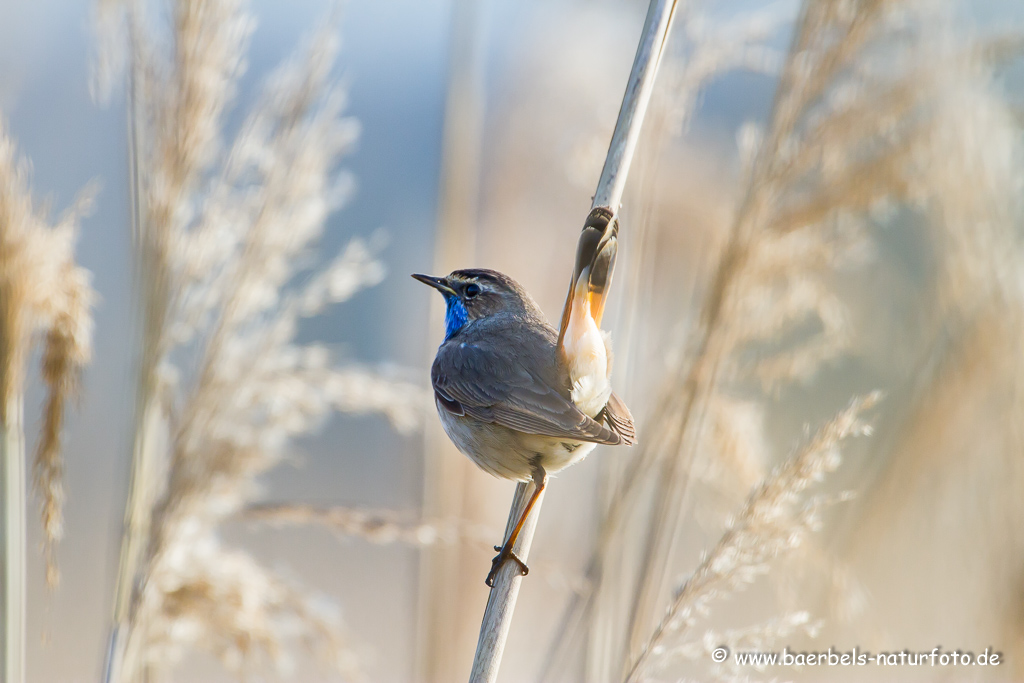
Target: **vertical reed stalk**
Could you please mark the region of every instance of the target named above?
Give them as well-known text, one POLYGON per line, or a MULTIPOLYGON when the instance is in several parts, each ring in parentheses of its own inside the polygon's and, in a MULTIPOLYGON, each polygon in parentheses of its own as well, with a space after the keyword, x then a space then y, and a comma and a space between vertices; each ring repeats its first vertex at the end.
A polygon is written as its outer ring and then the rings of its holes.
MULTIPOLYGON (((143 347, 138 386, 136 390, 136 411, 129 488, 123 524, 121 551, 115 590, 114 610, 104 679, 106 683, 118 683, 122 677, 122 664, 127 643, 128 623, 139 567, 142 561, 149 530, 154 494, 153 486, 155 458, 153 441, 161 419, 156 399, 156 367, 160 354, 155 344, 147 343, 143 347)), ((127 106, 128 162, 129 169, 132 234, 137 249, 143 249, 144 239, 141 207, 141 182, 139 172, 140 127, 142 120, 138 98, 139 68, 135 43, 137 39, 134 13, 129 18, 129 50, 133 57, 128 70, 127 106)), ((140 301, 140 309, 145 320, 145 328, 148 332, 156 323, 151 317, 150 308, 140 301)), ((136 273, 138 280, 143 282, 147 279, 136 273)))
MULTIPOLYGON (((605 162, 592 203, 592 208, 604 207, 613 214, 607 229, 616 230, 617 217, 631 162, 639 140, 642 126, 677 5, 677 0, 651 0, 605 162)), ((518 566, 507 562, 497 575, 483 618, 471 679, 472 683, 491 682, 496 680, 521 581, 518 566)), ((526 562, 543 498, 543 493, 519 537, 516 552, 526 562)), ((517 487, 505 534, 510 532, 532 492, 532 484, 520 483, 517 487)))
POLYGON ((3 399, 5 403, 0 428, 3 432, 0 445, 3 462, 2 470, 4 554, 3 579, 4 638, 3 651, 4 683, 20 683, 24 682, 26 610, 25 585, 26 533, 25 506, 25 448, 23 426, 23 396, 16 391, 3 399))
MULTIPOLYGON (((475 260, 484 100, 482 6, 481 0, 455 0, 451 10, 451 42, 443 140, 442 163, 434 254, 434 272, 445 273, 475 260)), ((417 680, 451 680, 456 674, 456 662, 465 660, 459 654, 472 646, 471 633, 459 626, 466 621, 459 613, 464 601, 462 572, 469 554, 476 558, 475 552, 461 545, 425 548, 420 553, 415 665, 417 680)), ((472 518, 473 497, 466 495, 467 487, 479 483, 477 467, 453 447, 437 420, 428 420, 424 433, 424 476, 422 514, 426 517, 443 519, 472 518)), ((440 297, 431 297, 429 339, 443 338, 444 303, 440 297)), ((431 392, 428 412, 434 412, 433 396, 431 392)))
POLYGON ((635 58, 602 172, 594 196, 592 208, 605 207, 617 215, 625 187, 631 162, 640 138, 642 126, 652 94, 656 76, 663 56, 671 23, 675 15, 678 0, 651 0, 635 58))
MULTIPOLYGON (((523 577, 516 562, 506 562, 499 571, 487 603, 470 678, 471 683, 492 683, 496 681, 504 648, 523 577)), ((532 512, 525 522, 513 550, 525 563, 528 557, 544 496, 542 491, 532 512)), ((505 532, 506 537, 510 534, 519 517, 523 512, 534 490, 534 483, 522 483, 517 486, 505 532)))

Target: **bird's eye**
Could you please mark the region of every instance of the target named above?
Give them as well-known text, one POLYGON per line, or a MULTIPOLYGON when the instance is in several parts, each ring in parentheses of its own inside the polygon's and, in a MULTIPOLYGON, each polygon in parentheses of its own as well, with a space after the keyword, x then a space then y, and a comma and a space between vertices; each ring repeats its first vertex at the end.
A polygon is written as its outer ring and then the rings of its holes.
POLYGON ((481 292, 480 286, 474 283, 471 283, 466 286, 464 290, 464 294, 467 299, 471 299, 477 297, 481 292))

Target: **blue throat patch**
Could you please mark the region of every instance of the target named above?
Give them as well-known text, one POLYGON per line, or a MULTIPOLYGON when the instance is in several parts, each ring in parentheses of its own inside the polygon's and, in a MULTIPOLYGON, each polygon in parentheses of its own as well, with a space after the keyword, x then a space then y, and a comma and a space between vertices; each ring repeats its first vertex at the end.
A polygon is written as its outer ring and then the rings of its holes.
POLYGON ((446 329, 446 341, 459 331, 468 321, 468 313, 463 303, 459 297, 448 293, 444 293, 447 306, 445 319, 446 329))

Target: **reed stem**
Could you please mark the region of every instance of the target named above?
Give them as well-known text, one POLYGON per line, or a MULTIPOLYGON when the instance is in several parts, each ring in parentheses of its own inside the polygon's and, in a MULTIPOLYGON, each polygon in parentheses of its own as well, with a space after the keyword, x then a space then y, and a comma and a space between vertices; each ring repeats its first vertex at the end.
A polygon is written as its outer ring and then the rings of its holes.
MULTIPOLYGON (((516 562, 506 562, 498 572, 486 606, 470 678, 471 683, 492 683, 496 681, 504 648, 523 577, 516 562)), ((524 561, 528 563, 528 557, 544 496, 542 491, 532 512, 525 522, 512 550, 524 561)), ((510 534, 519 517, 523 512, 534 490, 534 483, 521 483, 517 485, 504 537, 510 534)))
MULTIPOLYGON (((156 368, 159 350, 151 340, 158 335, 150 334, 143 347, 138 384, 136 390, 136 409, 129 488, 124 517, 119 565, 116 583, 113 617, 104 676, 104 683, 121 683, 125 653, 130 632, 130 618, 139 570, 144 558, 148 541, 154 490, 153 482, 156 456, 154 443, 161 423, 161 413, 156 395, 156 368)), ((139 97, 139 65, 135 59, 137 38, 133 15, 129 23, 130 50, 134 61, 128 71, 127 110, 128 159, 133 240, 138 250, 145 249, 147 236, 143 234, 142 195, 140 172, 141 117, 139 97)), ((139 309, 150 330, 153 325, 149 319, 153 315, 142 301, 139 309)), ((136 272, 139 281, 145 281, 141 274, 136 272)))
POLYGON ((653 90, 655 80, 667 43, 667 38, 677 5, 677 0, 651 0, 635 58, 607 155, 592 203, 592 208, 607 207, 616 215, 620 207, 629 169, 639 140, 643 123, 653 90))
POLYGON ((3 655, 4 683, 23 683, 25 679, 25 647, 26 613, 25 578, 26 541, 25 498, 26 477, 25 470, 25 448, 23 426, 23 397, 19 393, 6 399, 7 403, 0 429, 3 433, 0 445, 2 449, 3 503, 4 562, 3 569, 3 624, 4 632, 3 655))
MULTIPOLYGON (((592 208, 604 207, 611 211, 613 219, 608 222, 609 230, 614 228, 629 170, 637 145, 678 0, 651 0, 607 155, 593 200, 592 208)), ((522 578, 516 563, 506 563, 498 573, 485 610, 471 676, 471 683, 489 683, 496 680, 522 578)), ((543 499, 542 495, 520 534, 515 551, 526 562, 543 499)), ((522 512, 532 490, 532 484, 520 483, 517 487, 506 530, 507 535, 522 512)))

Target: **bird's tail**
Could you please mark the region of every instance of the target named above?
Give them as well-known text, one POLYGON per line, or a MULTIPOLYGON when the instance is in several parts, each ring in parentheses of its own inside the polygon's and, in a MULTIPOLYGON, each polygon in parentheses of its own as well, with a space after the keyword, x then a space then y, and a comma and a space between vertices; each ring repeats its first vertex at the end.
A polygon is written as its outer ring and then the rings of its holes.
POLYGON ((574 270, 562 316, 559 332, 558 347, 562 347, 566 331, 570 325, 570 319, 575 311, 588 310, 599 328, 606 300, 605 296, 610 286, 617 250, 617 237, 618 223, 610 210, 604 207, 599 207, 592 210, 588 216, 579 240, 574 270), (590 306, 573 306, 576 296, 587 296, 590 306))

